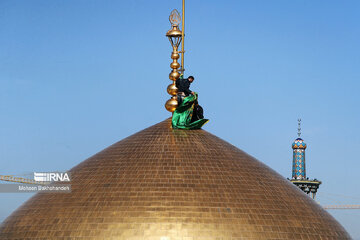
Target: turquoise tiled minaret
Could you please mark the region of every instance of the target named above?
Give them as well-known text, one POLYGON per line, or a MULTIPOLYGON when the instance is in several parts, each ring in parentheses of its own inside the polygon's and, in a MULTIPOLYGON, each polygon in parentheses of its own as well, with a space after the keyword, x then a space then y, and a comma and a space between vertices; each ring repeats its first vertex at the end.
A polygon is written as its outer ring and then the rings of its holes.
POLYGON ((305 157, 305 150, 307 146, 305 142, 301 138, 297 138, 292 145, 293 151, 293 158, 292 175, 292 179, 298 179, 298 180, 302 179, 306 179, 305 157))
POLYGON ((292 183, 300 188, 304 192, 309 195, 311 194, 313 199, 315 199, 316 194, 320 184, 321 184, 321 181, 314 179, 310 179, 306 177, 305 154, 305 150, 307 146, 303 139, 300 138, 301 132, 301 119, 298 119, 298 138, 293 142, 292 146, 293 152, 292 175, 292 179, 289 179, 292 183))

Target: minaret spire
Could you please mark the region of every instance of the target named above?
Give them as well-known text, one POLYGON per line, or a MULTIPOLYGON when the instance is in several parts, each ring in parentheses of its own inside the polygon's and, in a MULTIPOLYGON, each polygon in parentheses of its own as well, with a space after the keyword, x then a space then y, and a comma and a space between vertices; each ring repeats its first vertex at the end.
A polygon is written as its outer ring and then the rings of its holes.
POLYGON ((299 118, 298 121, 298 136, 300 139, 301 133, 301 118, 299 118))

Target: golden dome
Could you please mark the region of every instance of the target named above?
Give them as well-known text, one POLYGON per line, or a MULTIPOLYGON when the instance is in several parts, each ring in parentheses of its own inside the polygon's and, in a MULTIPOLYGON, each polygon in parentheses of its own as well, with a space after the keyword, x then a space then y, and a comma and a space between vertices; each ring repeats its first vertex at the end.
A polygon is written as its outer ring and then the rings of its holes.
POLYGON ((284 239, 351 239, 343 227, 319 205, 290 182, 262 163, 234 146, 203 130, 172 130, 168 119, 120 141, 91 157, 72 169, 72 192, 68 194, 52 193, 39 193, 30 199, 4 221, 0 228, 0 239, 68 239, 185 240, 284 239))

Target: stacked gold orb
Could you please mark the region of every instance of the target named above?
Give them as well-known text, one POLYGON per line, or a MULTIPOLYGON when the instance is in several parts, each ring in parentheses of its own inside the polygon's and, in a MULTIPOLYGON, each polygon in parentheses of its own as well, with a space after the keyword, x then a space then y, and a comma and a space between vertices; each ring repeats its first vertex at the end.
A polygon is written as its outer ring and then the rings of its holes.
POLYGON ((165 108, 170 112, 174 112, 178 105, 176 94, 177 94, 176 81, 180 76, 180 74, 178 70, 180 66, 180 64, 177 60, 181 57, 180 56, 178 49, 179 45, 182 40, 182 33, 178 26, 181 20, 179 12, 177 10, 173 10, 169 18, 172 27, 166 34, 173 48, 172 54, 171 55, 171 59, 174 61, 169 66, 173 69, 172 70, 169 75, 169 79, 174 82, 167 86, 167 92, 172 96, 165 104, 165 108))

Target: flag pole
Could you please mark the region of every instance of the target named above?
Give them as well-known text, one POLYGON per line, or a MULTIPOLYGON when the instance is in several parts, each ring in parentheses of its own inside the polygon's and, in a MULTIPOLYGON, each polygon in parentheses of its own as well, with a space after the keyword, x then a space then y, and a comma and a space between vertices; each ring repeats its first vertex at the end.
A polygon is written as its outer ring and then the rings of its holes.
POLYGON ((185 54, 184 47, 184 40, 185 24, 185 0, 182 0, 182 30, 181 28, 182 32, 182 39, 181 56, 181 67, 180 72, 183 74, 185 70, 184 67, 184 52, 185 54))

